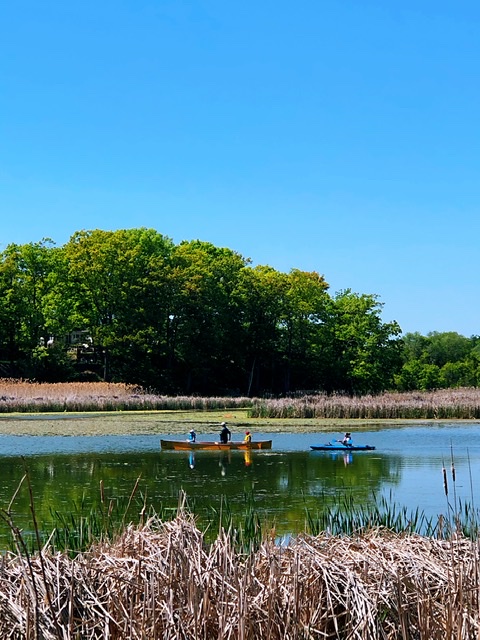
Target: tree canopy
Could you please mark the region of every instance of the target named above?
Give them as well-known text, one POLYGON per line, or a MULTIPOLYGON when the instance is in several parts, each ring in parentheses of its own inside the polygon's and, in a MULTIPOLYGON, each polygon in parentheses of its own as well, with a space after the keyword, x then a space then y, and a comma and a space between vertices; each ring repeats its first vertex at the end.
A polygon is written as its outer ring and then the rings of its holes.
POLYGON ((234 250, 198 240, 178 243, 152 229, 136 228, 113 231, 77 231, 62 248, 48 239, 24 245, 9 244, 0 255, 0 374, 49 381, 101 379, 134 383, 168 394, 182 393, 212 395, 240 394, 244 395, 287 394, 309 391, 342 392, 353 394, 375 393, 387 389, 435 388, 441 386, 477 385, 480 378, 480 338, 466 338, 455 333, 407 334, 402 337, 398 323, 382 320, 382 305, 376 295, 355 293, 348 289, 331 296, 328 283, 320 273, 293 269, 286 274, 266 265, 252 266, 249 260, 234 250))

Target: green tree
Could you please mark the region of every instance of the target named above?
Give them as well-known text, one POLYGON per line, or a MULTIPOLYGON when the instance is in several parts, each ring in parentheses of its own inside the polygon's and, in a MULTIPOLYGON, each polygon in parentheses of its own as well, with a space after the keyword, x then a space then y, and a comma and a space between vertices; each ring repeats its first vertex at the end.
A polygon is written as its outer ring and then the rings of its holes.
POLYGON ((454 362, 447 362, 440 370, 440 385, 444 388, 473 387, 477 385, 476 374, 476 369, 474 366, 472 361, 454 362))
POLYGON ((395 387, 402 391, 425 390, 431 390, 441 388, 444 386, 440 367, 434 364, 428 364, 415 359, 404 364, 399 372, 395 376, 395 387))
POLYGON ((447 363, 451 363, 463 361, 467 357, 471 350, 471 341, 467 338, 455 332, 432 332, 427 335, 427 341, 424 352, 424 361, 442 367, 447 363))
POLYGON ((421 361, 425 359, 428 345, 429 339, 418 332, 413 333, 406 333, 402 338, 402 358, 404 362, 407 362, 415 360, 421 361))
POLYGON ((283 362, 283 386, 282 391, 288 392, 292 389, 313 389, 318 383, 318 373, 316 369, 317 349, 319 338, 319 329, 325 317, 328 298, 327 290, 328 285, 322 276, 315 272, 305 272, 294 268, 285 278, 285 286, 281 302, 280 333, 280 352, 283 362))
POLYGON ((1 359, 3 363, 3 374, 12 375, 16 373, 15 366, 22 349, 22 325, 26 310, 21 288, 20 273, 18 262, 19 246, 10 244, 0 256, 0 331, 1 359))
POLYGON ((180 243, 173 252, 169 281, 171 294, 169 308, 169 350, 171 367, 177 384, 187 392, 215 393, 235 389, 243 367, 241 348, 242 335, 238 287, 239 280, 247 262, 241 255, 227 248, 219 248, 210 243, 197 240, 180 243))
POLYGON ((159 373, 160 364, 165 355, 169 305, 167 282, 168 266, 173 245, 172 241, 153 230, 137 229, 110 231, 95 230, 76 232, 65 246, 65 256, 68 266, 67 276, 72 303, 72 321, 78 329, 88 330, 102 363, 103 378, 150 384, 159 373))
MULTIPOLYGON (((45 239, 40 242, 22 245, 10 244, 0 256, 0 316, 2 328, 1 347, 3 358, 9 360, 10 368, 20 375, 41 378, 40 371, 36 371, 36 360, 33 356, 35 350, 40 347, 46 348, 52 335, 49 321, 47 299, 55 288, 57 276, 56 268, 59 251, 51 240, 45 239)), ((54 360, 53 351, 48 359, 54 360)))
POLYGON ((431 332, 426 336, 416 333, 407 333, 402 340, 402 358, 404 363, 402 369, 396 377, 396 387, 402 390, 445 388, 464 386, 476 386, 479 381, 480 348, 478 338, 474 336, 467 338, 455 332, 431 332))
POLYGON ((392 387, 393 378, 400 365, 401 343, 398 336, 401 332, 399 325, 395 322, 384 323, 381 318, 382 305, 376 295, 366 294, 359 295, 348 289, 330 299, 328 310, 322 329, 322 350, 320 354, 323 377, 323 387, 328 391, 341 391, 358 394, 377 392, 392 387))
POLYGON ((276 380, 280 366, 280 349, 282 318, 284 311, 283 302, 287 294, 288 284, 286 275, 268 266, 257 266, 253 268, 247 268, 242 271, 238 289, 241 302, 239 312, 242 323, 242 349, 244 354, 245 368, 245 378, 243 382, 248 395, 254 396, 267 392, 274 392, 276 385, 276 380))

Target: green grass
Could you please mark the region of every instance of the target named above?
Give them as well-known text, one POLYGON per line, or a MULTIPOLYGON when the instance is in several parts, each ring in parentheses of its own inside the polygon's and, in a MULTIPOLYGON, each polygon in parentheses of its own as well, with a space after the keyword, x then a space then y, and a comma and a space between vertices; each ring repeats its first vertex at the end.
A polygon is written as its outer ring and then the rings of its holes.
MULTIPOLYGON (((195 500, 181 493, 177 506, 162 505, 155 510, 147 505, 145 497, 137 493, 138 481, 130 497, 123 501, 101 501, 96 507, 88 507, 83 503, 73 506, 69 513, 51 511, 51 519, 41 523, 34 522, 30 531, 19 531, 11 520, 11 535, 10 547, 12 551, 33 554, 47 545, 54 551, 67 552, 73 557, 77 554, 86 551, 94 544, 100 542, 112 542, 123 532, 128 524, 141 525, 151 518, 166 522, 186 513, 193 516, 201 530, 207 544, 214 542, 222 530, 226 533, 233 548, 239 553, 248 554, 258 550, 263 541, 275 538, 275 522, 268 519, 256 505, 254 493, 244 494, 243 509, 233 511, 227 499, 223 496, 196 515, 195 500)), ((290 532, 293 536, 304 533, 316 536, 325 533, 334 536, 350 536, 381 528, 397 534, 415 534, 440 539, 449 539, 456 532, 476 540, 480 532, 478 511, 469 503, 459 503, 457 509, 437 518, 428 518, 420 508, 410 510, 395 503, 385 496, 374 497, 370 505, 358 504, 352 494, 346 493, 333 502, 331 497, 326 496, 319 499, 319 507, 316 511, 306 507, 303 531, 299 522, 299 530, 290 532)))
POLYGON ((395 533, 416 533, 430 537, 442 537, 451 531, 446 522, 440 519, 428 518, 423 511, 418 508, 410 510, 395 503, 384 496, 373 496, 373 502, 367 506, 357 503, 353 494, 348 493, 336 499, 333 505, 322 500, 322 508, 313 513, 311 509, 306 508, 306 532, 312 535, 328 532, 332 535, 351 535, 375 528, 384 528, 395 533))

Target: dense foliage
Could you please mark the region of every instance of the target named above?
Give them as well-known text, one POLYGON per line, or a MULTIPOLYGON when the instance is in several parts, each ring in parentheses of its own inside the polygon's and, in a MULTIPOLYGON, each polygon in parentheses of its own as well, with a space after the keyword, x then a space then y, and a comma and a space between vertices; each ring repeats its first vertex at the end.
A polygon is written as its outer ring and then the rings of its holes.
POLYGON ((465 337, 455 332, 433 332, 425 336, 415 333, 409 333, 404 336, 402 349, 403 365, 399 373, 395 375, 395 387, 403 391, 418 390, 429 390, 443 388, 476 387, 480 385, 480 336, 465 337))
POLYGON ((267 266, 252 267, 248 260, 235 251, 197 240, 176 243, 152 229, 141 228, 115 231, 79 231, 61 248, 48 239, 25 245, 10 244, 0 255, 0 375, 50 381, 101 379, 138 384, 165 394, 244 395, 286 394, 310 390, 356 394, 373 393, 388 389, 422 389, 477 384, 479 379, 480 338, 465 338, 456 334, 402 335, 397 322, 384 322, 381 317, 382 305, 375 294, 357 294, 348 289, 332 295, 322 274, 294 269, 285 274, 267 266))

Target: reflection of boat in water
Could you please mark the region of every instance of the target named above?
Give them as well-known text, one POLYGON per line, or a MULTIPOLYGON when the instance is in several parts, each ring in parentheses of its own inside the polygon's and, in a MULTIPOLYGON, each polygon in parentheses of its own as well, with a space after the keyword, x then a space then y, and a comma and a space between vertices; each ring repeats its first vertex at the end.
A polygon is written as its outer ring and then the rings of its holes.
POLYGON ((352 445, 348 446, 340 443, 329 443, 321 445, 311 445, 310 449, 317 451, 326 451, 341 452, 362 451, 366 451, 375 450, 375 446, 369 445, 352 445))
POLYGON ((231 441, 227 443, 200 441, 192 442, 188 441, 170 440, 165 440, 161 439, 161 448, 168 450, 210 450, 221 451, 240 450, 245 451, 265 449, 271 449, 272 445, 272 440, 256 441, 252 441, 247 443, 242 441, 235 442, 231 441))
POLYGON ((223 478, 226 474, 227 470, 227 466, 229 465, 231 461, 231 457, 229 451, 223 451, 222 455, 219 461, 220 473, 223 478))
MULTIPOLYGON (((226 476, 227 472, 227 468, 231 462, 232 458, 231 451, 229 450, 220 450, 219 463, 220 472, 222 477, 226 476)), ((244 463, 246 467, 252 466, 252 455, 251 448, 242 451, 244 463)), ((189 449, 188 454, 188 464, 189 468, 193 470, 196 466, 195 451, 189 449)))

